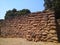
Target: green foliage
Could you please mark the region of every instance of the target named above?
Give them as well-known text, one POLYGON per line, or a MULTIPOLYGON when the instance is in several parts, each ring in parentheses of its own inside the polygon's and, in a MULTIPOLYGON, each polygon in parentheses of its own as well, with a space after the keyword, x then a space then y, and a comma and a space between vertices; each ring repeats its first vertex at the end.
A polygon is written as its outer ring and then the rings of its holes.
POLYGON ((17 12, 17 9, 14 8, 12 11, 13 12, 17 12))
POLYGON ((6 19, 14 16, 15 12, 14 12, 10 10, 9 9, 6 13, 5 18, 6 19))
POLYGON ((45 9, 52 9, 53 7, 52 8, 53 4, 53 0, 44 0, 45 4, 44 3, 45 9))
POLYGON ((29 11, 31 10, 25 9, 21 9, 23 10, 18 11, 14 8, 13 10, 9 10, 6 12, 5 19, 12 18, 14 18, 14 16, 25 15, 32 12, 29 11))
POLYGON ((32 12, 29 11, 31 10, 25 9, 23 9, 17 12, 19 13, 16 14, 21 15, 25 15, 32 12))
POLYGON ((56 18, 60 18, 60 0, 44 0, 45 4, 44 4, 46 11, 48 9, 56 11, 55 12, 55 14, 56 18))

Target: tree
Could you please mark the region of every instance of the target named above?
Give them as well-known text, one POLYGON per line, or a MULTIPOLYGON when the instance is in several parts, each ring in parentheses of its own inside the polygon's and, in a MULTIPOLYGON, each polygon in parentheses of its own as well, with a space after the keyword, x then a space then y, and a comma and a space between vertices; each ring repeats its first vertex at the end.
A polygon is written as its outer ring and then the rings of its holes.
POLYGON ((49 9, 55 11, 55 16, 56 18, 60 18, 60 0, 44 0, 45 4, 44 3, 45 9, 45 10, 49 9))
POLYGON ((14 8, 12 11, 13 12, 17 12, 17 9, 14 8))
POLYGON ((32 12, 29 11, 31 10, 26 9, 21 9, 23 10, 18 11, 18 15, 24 15, 32 12))
POLYGON ((23 10, 18 11, 14 8, 15 9, 9 10, 7 11, 5 15, 5 19, 12 18, 13 18, 18 15, 18 16, 23 15, 27 15, 25 14, 31 13, 30 10, 26 9, 21 9, 23 10))
POLYGON ((15 8, 11 10, 8 10, 5 15, 5 19, 12 18, 16 15, 17 10, 15 8))
POLYGON ((10 10, 8 10, 5 15, 5 19, 9 18, 14 16, 14 13, 10 10))
POLYGON ((45 9, 45 10, 50 9, 54 8, 53 7, 53 0, 44 0, 45 4, 44 3, 45 9))
POLYGON ((54 7, 56 18, 58 19, 59 18, 60 20, 60 0, 56 0, 54 4, 55 4, 55 9, 54 7))

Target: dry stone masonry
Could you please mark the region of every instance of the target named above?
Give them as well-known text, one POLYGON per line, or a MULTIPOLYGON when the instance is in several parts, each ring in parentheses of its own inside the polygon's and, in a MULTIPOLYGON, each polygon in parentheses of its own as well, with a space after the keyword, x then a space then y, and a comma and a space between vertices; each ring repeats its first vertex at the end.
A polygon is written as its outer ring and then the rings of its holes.
POLYGON ((20 16, 17 16, 12 19, 7 19, 3 21, 4 26, 2 27, 1 28, 1 37, 10 37, 8 38, 13 37, 11 38, 16 37, 25 38, 30 41, 44 41, 57 42, 58 41, 56 29, 55 17, 54 12, 50 11, 42 11, 44 12, 39 12, 33 13, 26 15, 22 16, 24 15, 20 16))

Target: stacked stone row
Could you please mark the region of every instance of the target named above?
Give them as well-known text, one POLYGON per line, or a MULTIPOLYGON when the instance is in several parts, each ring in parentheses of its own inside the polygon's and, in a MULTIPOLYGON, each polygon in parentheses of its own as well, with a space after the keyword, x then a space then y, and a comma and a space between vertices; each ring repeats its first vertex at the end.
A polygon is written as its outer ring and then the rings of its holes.
POLYGON ((2 27, 1 30, 2 33, 1 33, 3 37, 17 37, 26 38, 27 40, 34 41, 44 41, 57 42, 58 38, 57 40, 56 26, 54 13, 50 12, 44 12, 46 13, 41 12, 43 13, 36 13, 38 14, 34 13, 27 15, 29 16, 24 16, 16 17, 13 19, 11 19, 5 20, 5 26, 2 27))
MULTIPOLYGON (((40 19, 42 19, 37 21, 40 23, 36 24, 38 23, 34 24, 36 21, 31 25, 36 27, 34 27, 32 28, 31 26, 31 32, 30 30, 26 32, 30 33, 31 34, 27 34, 26 38, 27 36, 27 40, 34 41, 44 41, 57 42, 58 40, 56 30, 56 26, 54 13, 46 13, 46 15, 44 16, 40 16, 40 19), (34 28, 34 32, 33 29, 33 28, 34 28), (37 26, 38 26, 38 27, 37 28, 37 26), (40 26, 41 26, 41 27, 40 28, 40 26)), ((32 22, 33 22, 33 21, 32 20, 32 22)))

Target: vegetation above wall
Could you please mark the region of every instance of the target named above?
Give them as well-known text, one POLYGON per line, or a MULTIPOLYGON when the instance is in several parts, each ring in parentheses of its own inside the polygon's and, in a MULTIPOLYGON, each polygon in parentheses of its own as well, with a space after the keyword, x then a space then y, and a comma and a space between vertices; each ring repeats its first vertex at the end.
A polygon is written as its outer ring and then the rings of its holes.
POLYGON ((5 15, 5 19, 12 18, 15 16, 19 16, 29 14, 27 13, 31 13, 32 12, 28 9, 24 9, 17 11, 17 9, 11 9, 13 10, 8 10, 5 15))
MULTIPOLYGON (((55 16, 57 19, 60 18, 60 0, 44 0, 45 4, 44 2, 45 10, 51 9, 50 10, 56 11, 55 12, 55 16)), ((13 10, 8 10, 5 15, 5 19, 12 17, 12 18, 17 15, 17 16, 19 15, 22 16, 20 15, 25 15, 29 13, 31 13, 29 9, 24 9, 17 11, 17 9, 11 9, 13 10)))

